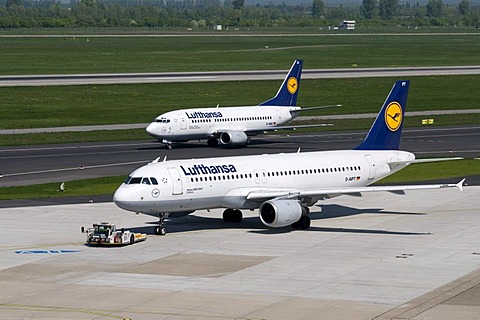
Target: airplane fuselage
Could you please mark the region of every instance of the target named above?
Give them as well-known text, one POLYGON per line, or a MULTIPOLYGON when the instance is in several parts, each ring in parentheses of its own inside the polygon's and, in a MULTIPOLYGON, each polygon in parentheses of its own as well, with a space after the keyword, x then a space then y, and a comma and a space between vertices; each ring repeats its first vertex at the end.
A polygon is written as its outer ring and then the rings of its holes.
MULTIPOLYGON (((201 209, 219 208, 258 209, 262 201, 248 199, 249 192, 257 192, 263 188, 269 192, 277 192, 329 188, 361 187, 369 185, 405 167, 407 165, 390 166, 387 162, 412 160, 416 157, 411 153, 403 151, 373 151, 347 150, 345 151, 322 151, 316 152, 249 156, 183 160, 152 163, 142 167, 133 172, 116 192, 114 198, 117 205, 126 210, 155 215, 161 212, 191 212, 201 209)), ((307 205, 313 205, 317 200, 330 198, 319 195, 311 198, 307 205)))
POLYGON ((296 117, 300 113, 301 107, 251 106, 245 106, 243 107, 201 108, 195 109, 182 109, 168 112, 159 116, 147 127, 146 131, 152 136, 161 141, 178 142, 215 137, 218 132, 231 131, 245 132, 247 136, 255 135, 261 132, 286 123, 296 117))

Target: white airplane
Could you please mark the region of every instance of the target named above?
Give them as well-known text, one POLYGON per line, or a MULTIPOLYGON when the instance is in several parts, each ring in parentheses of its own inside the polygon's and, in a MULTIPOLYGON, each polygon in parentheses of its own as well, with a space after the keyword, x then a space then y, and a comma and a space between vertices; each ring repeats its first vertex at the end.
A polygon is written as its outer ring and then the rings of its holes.
POLYGON ((163 235, 167 232, 164 223, 165 218, 185 215, 201 209, 225 208, 223 219, 227 222, 239 222, 243 219, 241 209, 258 210, 261 222, 268 227, 274 228, 289 226, 298 229, 308 229, 310 225, 309 208, 318 201, 342 195, 359 195, 363 192, 387 191, 394 193, 402 193, 406 190, 429 189, 457 187, 462 191, 463 180, 456 184, 409 185, 395 186, 368 186, 412 163, 461 159, 457 158, 425 159, 416 160, 413 153, 398 150, 409 85, 409 81, 397 81, 393 87, 364 141, 355 150, 323 151, 301 153, 243 156, 167 161, 155 161, 134 171, 116 191, 114 195, 114 201, 117 206, 126 210, 158 216, 160 221, 154 232, 163 235))
POLYGON ((297 117, 301 111, 323 108, 332 106, 325 106, 306 108, 301 108, 296 105, 303 62, 302 60, 295 60, 288 74, 284 80, 275 97, 264 102, 257 106, 224 107, 210 108, 183 109, 171 111, 160 115, 151 123, 146 128, 147 133, 164 144, 167 149, 171 149, 174 142, 185 142, 191 140, 207 139, 207 146, 216 147, 220 141, 221 145, 237 146, 246 146, 251 137, 264 132, 277 130, 324 126, 329 124, 286 126, 282 125, 297 117))

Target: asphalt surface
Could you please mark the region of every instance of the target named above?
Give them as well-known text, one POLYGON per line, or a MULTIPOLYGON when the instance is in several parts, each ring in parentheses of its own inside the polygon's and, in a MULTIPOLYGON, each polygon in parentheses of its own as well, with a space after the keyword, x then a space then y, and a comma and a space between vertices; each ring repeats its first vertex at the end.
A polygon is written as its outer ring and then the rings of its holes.
MULTIPOLYGON (((188 82, 223 81, 258 80, 272 80, 283 79, 287 70, 253 70, 251 71, 198 72, 141 73, 97 74, 40 75, 26 75, 0 76, 0 86, 35 86, 58 85, 73 85, 147 83, 188 82)), ((438 67, 409 67, 387 68, 356 68, 334 69, 306 69, 302 71, 302 79, 310 79, 349 78, 374 77, 392 77, 450 75, 473 75, 480 74, 480 66, 442 66, 438 67)))
MULTIPOLYGON (((250 145, 246 148, 207 148, 205 141, 178 144, 171 150, 165 150, 164 145, 152 140, 108 143, 91 143, 18 147, 0 147, 0 165, 1 171, 0 186, 14 186, 73 180, 106 176, 127 175, 137 168, 159 157, 169 160, 192 158, 196 158, 295 152, 300 148, 302 152, 326 150, 352 149, 362 141, 366 133, 365 131, 354 131, 307 134, 281 135, 265 135, 252 138, 250 145)), ((456 156, 468 158, 480 158, 480 125, 453 127, 426 127, 403 130, 401 149, 415 153, 418 158, 435 157, 449 157, 456 156)))
POLYGON ((18 320, 29 319, 83 320, 88 319, 181 320, 222 319, 309 320, 318 319, 379 320, 400 319, 423 320, 480 319, 480 248, 479 244, 480 218, 478 211, 480 187, 470 186, 461 191, 456 188, 408 191, 405 196, 388 193, 366 193, 362 198, 343 196, 321 202, 311 208, 311 227, 307 230, 294 230, 290 227, 269 230, 262 224, 256 211, 245 211, 242 223, 226 223, 221 219, 222 209, 200 210, 191 215, 169 221, 167 236, 153 236, 154 217, 124 211, 110 203, 97 203, 0 209, 0 309, 0 319, 18 320), (133 232, 148 233, 147 240, 130 246, 105 248, 85 245, 86 235, 80 232, 80 226, 88 227, 102 221, 108 221, 133 232))

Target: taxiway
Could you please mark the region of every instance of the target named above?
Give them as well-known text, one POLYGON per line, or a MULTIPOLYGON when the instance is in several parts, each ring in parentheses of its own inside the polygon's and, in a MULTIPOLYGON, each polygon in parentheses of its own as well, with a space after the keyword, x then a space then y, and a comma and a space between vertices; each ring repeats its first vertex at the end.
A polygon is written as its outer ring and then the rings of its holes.
MULTIPOLYGON (((165 150, 162 144, 150 140, 110 143, 92 143, 19 147, 0 147, 0 165, 1 171, 0 186, 24 185, 118 175, 127 175, 137 168, 157 158, 178 159, 212 157, 289 152, 296 152, 300 148, 302 152, 326 150, 352 149, 364 139, 365 131, 330 132, 310 134, 272 135, 254 137, 247 148, 208 148, 204 141, 179 144, 171 150, 165 150)), ((403 130, 401 149, 415 153, 418 158, 460 156, 467 158, 480 157, 480 125, 470 126, 408 128, 403 130)))

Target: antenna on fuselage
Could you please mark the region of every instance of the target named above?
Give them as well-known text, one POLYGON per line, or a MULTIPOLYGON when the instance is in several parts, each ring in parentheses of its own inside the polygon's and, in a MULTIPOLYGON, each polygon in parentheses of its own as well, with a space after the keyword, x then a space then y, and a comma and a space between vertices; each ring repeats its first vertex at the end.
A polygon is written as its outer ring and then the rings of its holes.
POLYGON ((217 104, 216 108, 219 108, 219 104, 217 104))
POLYGON ((164 157, 162 162, 166 162, 167 160, 167 156, 164 157))

